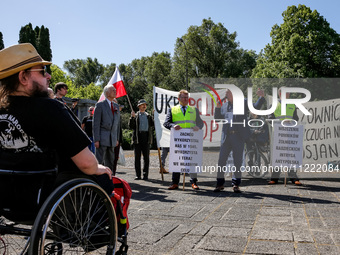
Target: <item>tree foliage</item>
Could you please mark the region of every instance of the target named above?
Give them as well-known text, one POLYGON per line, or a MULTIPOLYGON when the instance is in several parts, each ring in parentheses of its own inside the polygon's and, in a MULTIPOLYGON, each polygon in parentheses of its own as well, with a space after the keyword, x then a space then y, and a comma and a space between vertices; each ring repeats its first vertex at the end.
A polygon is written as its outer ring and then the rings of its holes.
POLYGON ((87 86, 87 85, 92 83, 96 84, 99 80, 99 79, 104 72, 104 66, 98 62, 97 58, 92 59, 88 57, 86 60, 78 59, 66 61, 65 60, 64 67, 70 74, 70 76, 76 86, 87 86))
POLYGON ((67 84, 68 86, 68 90, 67 97, 85 99, 98 100, 102 92, 102 88, 99 86, 97 86, 93 83, 92 83, 85 87, 80 87, 75 85, 71 78, 63 71, 57 66, 52 64, 51 66, 51 70, 53 74, 50 81, 50 86, 54 91, 54 88, 55 84, 59 82, 63 82, 67 84))
POLYGON ((34 31, 31 23, 30 23, 22 27, 21 28, 19 34, 19 39, 18 43, 31 43, 37 50, 37 45, 36 40, 37 42, 36 33, 35 31, 34 31))
POLYGON ((258 59, 256 67, 253 72, 253 77, 281 78, 294 77, 307 77, 311 78, 324 77, 340 77, 340 36, 330 25, 323 16, 322 16, 315 10, 313 11, 304 5, 290 6, 283 13, 283 22, 280 26, 276 24, 273 27, 271 33, 272 42, 265 47, 264 51, 258 59))
POLYGON ((187 33, 180 38, 178 38, 176 42, 173 60, 173 67, 172 74, 175 80, 176 86, 178 88, 184 85, 185 80, 186 64, 188 65, 188 69, 189 77, 194 77, 198 78, 205 77, 217 78, 242 77, 249 77, 252 69, 255 67, 255 62, 256 54, 252 51, 247 51, 239 48, 239 44, 236 40, 236 32, 231 33, 220 23, 215 24, 210 18, 208 19, 203 19, 201 26, 190 26, 187 33))
POLYGON ((37 39, 36 41, 37 45, 37 49, 40 55, 44 60, 51 61, 52 59, 52 53, 50 39, 49 29, 44 27, 45 26, 41 26, 41 28, 37 27, 35 28, 37 39))
POLYGON ((54 89, 54 85, 59 82, 63 82, 67 84, 68 85, 70 85, 72 82, 71 78, 61 69, 56 65, 52 64, 51 67, 51 71, 52 73, 50 82, 50 86, 53 90, 54 89))
POLYGON ((4 49, 3 35, 0 31, 0 50, 3 49, 4 49))

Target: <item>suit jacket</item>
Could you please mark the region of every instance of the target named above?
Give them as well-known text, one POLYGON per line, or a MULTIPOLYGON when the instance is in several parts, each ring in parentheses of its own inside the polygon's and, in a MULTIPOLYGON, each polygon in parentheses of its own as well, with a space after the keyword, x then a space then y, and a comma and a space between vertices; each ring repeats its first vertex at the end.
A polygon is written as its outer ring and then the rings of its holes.
MULTIPOLYGON (((250 138, 251 134, 250 129, 248 125, 248 120, 247 115, 249 110, 248 105, 247 98, 246 100, 245 98, 244 103, 245 114, 241 115, 233 115, 233 123, 237 123, 238 124, 233 124, 231 128, 229 123, 224 125, 223 123, 222 134, 222 145, 226 139, 228 135, 228 131, 235 131, 237 136, 239 137, 240 141, 244 142, 248 140, 250 138), (244 119, 245 121, 245 127, 243 124, 244 119)), ((226 116, 221 113, 221 108, 215 108, 214 118, 217 119, 224 119, 225 117, 226 116)), ((255 109, 260 109, 263 104, 266 100, 262 97, 260 97, 257 102, 253 105, 255 109)), ((224 103, 229 105, 229 102, 224 103)))
POLYGON ((99 141, 101 146, 115 147, 120 134, 120 113, 118 104, 113 102, 113 106, 114 108, 115 114, 113 115, 109 104, 106 99, 97 103, 95 107, 93 118, 93 136, 94 142, 99 141))

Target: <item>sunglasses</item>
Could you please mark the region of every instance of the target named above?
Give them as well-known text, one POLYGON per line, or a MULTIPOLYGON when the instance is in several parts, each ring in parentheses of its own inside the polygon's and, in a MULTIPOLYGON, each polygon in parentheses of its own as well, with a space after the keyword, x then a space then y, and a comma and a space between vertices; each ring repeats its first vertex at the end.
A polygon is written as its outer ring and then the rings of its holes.
POLYGON ((47 70, 45 65, 43 69, 30 69, 26 71, 31 71, 32 72, 37 71, 41 73, 43 77, 46 77, 47 73, 47 70))

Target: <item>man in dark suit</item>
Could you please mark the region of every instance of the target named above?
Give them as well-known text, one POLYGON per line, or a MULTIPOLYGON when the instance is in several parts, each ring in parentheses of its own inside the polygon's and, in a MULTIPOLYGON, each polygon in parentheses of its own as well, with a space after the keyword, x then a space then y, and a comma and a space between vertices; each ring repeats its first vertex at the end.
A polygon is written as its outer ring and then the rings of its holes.
MULTIPOLYGON (((245 142, 249 139, 250 135, 250 131, 249 127, 247 123, 247 115, 249 110, 247 100, 244 101, 244 107, 245 111, 243 115, 233 115, 233 96, 230 90, 227 90, 226 93, 227 102, 223 106, 223 111, 222 106, 218 101, 215 111, 214 118, 217 119, 224 119, 228 121, 228 123, 224 124, 223 123, 221 144, 219 156, 218 165, 220 169, 217 172, 217 185, 213 192, 219 192, 223 190, 225 181, 223 167, 225 167, 229 155, 232 150, 233 154, 233 158, 235 169, 233 172, 232 181, 233 190, 236 194, 241 192, 239 186, 241 182, 241 173, 240 169, 242 165, 243 153, 245 142), (231 122, 236 123, 231 126, 231 122)), ((260 109, 265 101, 264 96, 264 92, 259 89, 256 94, 261 98, 254 104, 254 109, 260 109)))
POLYGON ((95 154, 98 161, 102 164, 108 167, 112 170, 114 167, 114 149, 119 143, 118 139, 120 130, 120 116, 119 105, 113 101, 116 96, 116 89, 111 85, 106 85, 104 89, 105 100, 97 103, 95 109, 93 119, 93 135, 94 143, 96 150, 95 154))

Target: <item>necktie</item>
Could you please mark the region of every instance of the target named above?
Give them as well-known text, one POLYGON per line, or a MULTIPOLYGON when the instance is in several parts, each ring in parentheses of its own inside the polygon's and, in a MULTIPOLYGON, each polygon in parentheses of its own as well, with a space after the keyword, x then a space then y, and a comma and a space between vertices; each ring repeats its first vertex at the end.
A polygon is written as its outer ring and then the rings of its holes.
POLYGON ((113 102, 111 102, 111 109, 113 116, 114 114, 113 102))
POLYGON ((183 111, 184 116, 186 112, 186 107, 184 106, 182 107, 183 111))

